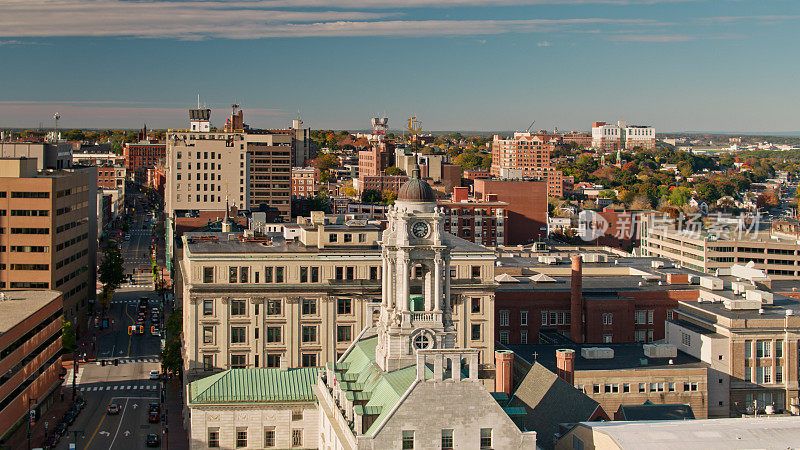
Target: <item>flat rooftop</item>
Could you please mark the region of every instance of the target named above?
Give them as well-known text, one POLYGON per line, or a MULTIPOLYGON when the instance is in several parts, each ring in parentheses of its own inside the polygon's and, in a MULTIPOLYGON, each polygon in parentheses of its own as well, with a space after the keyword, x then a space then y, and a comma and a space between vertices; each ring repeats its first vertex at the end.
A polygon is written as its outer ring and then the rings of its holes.
POLYGON ((5 299, 0 301, 0 334, 6 333, 15 326, 37 311, 41 309, 61 295, 59 291, 47 290, 7 291, 0 291, 5 299))
POLYGON ((689 449, 779 449, 796 448, 800 438, 800 421, 795 417, 760 417, 758 418, 731 418, 670 421, 612 422, 584 422, 580 424, 610 437, 621 449, 663 450, 668 449, 682 450, 689 449))
POLYGON ((551 371, 556 372, 556 349, 575 349, 575 371, 608 370, 630 370, 699 368, 708 367, 704 362, 678 350, 676 358, 650 358, 645 356, 643 343, 604 343, 580 344, 564 339, 561 343, 549 344, 532 344, 508 345, 509 349, 515 352, 516 356, 521 358, 530 363, 537 362, 541 364, 551 371), (611 348, 614 352, 613 358, 605 359, 587 359, 581 356, 581 348, 611 348), (646 360, 646 364, 642 364, 642 360, 646 360), (668 364, 671 359, 674 364, 668 364))

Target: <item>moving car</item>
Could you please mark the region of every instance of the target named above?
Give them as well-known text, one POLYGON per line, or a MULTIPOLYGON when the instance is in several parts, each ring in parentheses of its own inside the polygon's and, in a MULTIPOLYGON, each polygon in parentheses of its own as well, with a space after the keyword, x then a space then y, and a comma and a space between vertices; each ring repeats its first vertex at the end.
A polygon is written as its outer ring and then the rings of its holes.
POLYGON ((159 413, 160 411, 160 405, 157 403, 150 403, 149 406, 149 412, 154 412, 159 413))
POLYGON ((119 405, 113 403, 108 406, 107 413, 109 415, 115 415, 119 414, 120 410, 120 409, 119 405))
POLYGON ((150 412, 148 416, 148 422, 151 423, 159 423, 160 419, 159 418, 159 413, 157 412, 150 412))
POLYGON ((149 447, 159 447, 160 445, 160 439, 158 434, 148 434, 146 440, 146 446, 149 447))
POLYGON ((149 375, 151 380, 158 380, 160 377, 159 371, 157 370, 151 370, 149 375))

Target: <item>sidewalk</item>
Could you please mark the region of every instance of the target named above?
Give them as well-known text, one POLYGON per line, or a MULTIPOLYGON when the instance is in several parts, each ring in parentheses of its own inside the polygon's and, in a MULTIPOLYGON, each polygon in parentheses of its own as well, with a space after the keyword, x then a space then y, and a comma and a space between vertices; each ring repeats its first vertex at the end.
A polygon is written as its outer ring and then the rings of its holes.
POLYGON ((174 377, 167 380, 166 387, 166 422, 162 431, 162 439, 166 444, 164 448, 184 450, 189 450, 189 439, 187 431, 183 426, 182 407, 183 409, 182 384, 180 379, 174 377))
MULTIPOLYGON (((44 447, 45 433, 45 424, 47 421, 48 427, 48 433, 52 434, 65 412, 72 406, 71 397, 71 387, 67 388, 65 384, 56 388, 52 395, 53 399, 53 403, 46 412, 44 412, 31 429, 31 448, 44 447), (63 393, 63 402, 61 399, 61 393, 63 393)), ((28 448, 27 431, 27 424, 23 424, 0 448, 7 449, 23 449, 28 448)), ((70 442, 71 436, 68 432, 60 440, 70 442)))

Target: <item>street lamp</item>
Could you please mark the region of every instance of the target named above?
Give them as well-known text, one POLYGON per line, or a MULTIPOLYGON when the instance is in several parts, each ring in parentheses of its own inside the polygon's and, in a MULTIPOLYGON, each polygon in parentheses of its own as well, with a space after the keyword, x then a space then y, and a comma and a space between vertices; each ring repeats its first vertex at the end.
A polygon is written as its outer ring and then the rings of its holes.
POLYGON ((27 444, 28 450, 31 450, 31 404, 35 402, 37 400, 34 398, 28 398, 28 415, 27 438, 27 444))

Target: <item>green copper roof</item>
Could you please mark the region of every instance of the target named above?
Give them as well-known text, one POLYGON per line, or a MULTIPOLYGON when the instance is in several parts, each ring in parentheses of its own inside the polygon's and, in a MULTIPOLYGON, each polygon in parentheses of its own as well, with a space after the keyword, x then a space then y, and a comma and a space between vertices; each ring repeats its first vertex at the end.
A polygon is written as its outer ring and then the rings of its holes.
POLYGON ((375 351, 377 344, 377 337, 371 337, 357 342, 344 360, 348 368, 343 378, 348 379, 352 376, 357 376, 357 383, 345 383, 344 388, 353 385, 358 386, 362 392, 357 396, 363 399, 369 399, 364 407, 360 407, 356 410, 368 414, 378 414, 377 418, 364 434, 370 434, 376 430, 380 423, 416 379, 416 366, 412 366, 391 372, 383 372, 375 362, 375 351))
POLYGON ((276 368, 260 368, 256 369, 232 369, 189 383, 189 404, 217 404, 237 402, 242 403, 288 402, 310 402, 316 400, 311 388, 317 381, 318 368, 298 368, 283 370, 276 368))

